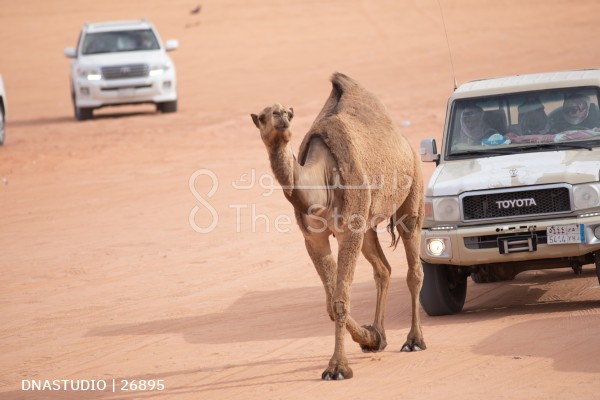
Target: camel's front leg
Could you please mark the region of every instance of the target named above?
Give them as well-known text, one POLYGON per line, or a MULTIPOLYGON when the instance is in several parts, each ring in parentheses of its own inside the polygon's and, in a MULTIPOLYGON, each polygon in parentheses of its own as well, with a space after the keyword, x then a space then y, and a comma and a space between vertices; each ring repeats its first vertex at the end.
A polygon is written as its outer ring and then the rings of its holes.
POLYGON ((335 321, 332 298, 335 284, 335 279, 337 271, 337 264, 332 254, 329 240, 330 232, 316 233, 312 233, 308 231, 304 233, 305 239, 305 244, 307 251, 324 286, 326 297, 326 306, 327 312, 332 321, 335 321))
POLYGON ((331 357, 328 368, 322 373, 322 379, 327 380, 338 380, 351 378, 353 374, 347 360, 344 345, 345 334, 347 323, 350 318, 349 314, 350 308, 350 288, 353 278, 356 262, 362 245, 363 237, 363 232, 345 232, 335 233, 339 243, 338 258, 338 265, 335 288, 333 298, 333 307, 335 322, 335 342, 334 353, 331 357))

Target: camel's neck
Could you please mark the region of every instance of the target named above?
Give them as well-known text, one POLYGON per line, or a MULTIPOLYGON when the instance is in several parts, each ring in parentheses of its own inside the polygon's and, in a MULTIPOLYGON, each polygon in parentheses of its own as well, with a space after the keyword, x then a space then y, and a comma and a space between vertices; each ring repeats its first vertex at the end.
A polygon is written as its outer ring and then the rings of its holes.
POLYGON ((329 186, 328 177, 334 166, 327 163, 314 162, 313 158, 322 159, 328 157, 311 155, 310 153, 305 166, 300 165, 294 156, 292 148, 289 142, 272 149, 269 154, 272 169, 275 177, 282 187, 286 197, 298 211, 305 213, 309 212, 311 207, 317 205, 321 208, 330 206, 331 194, 328 190, 329 186))
POLYGON ((300 167, 296 160, 290 142, 286 143, 278 143, 274 148, 269 151, 269 156, 271 167, 275 177, 286 193, 291 192, 294 185, 294 171, 300 167))

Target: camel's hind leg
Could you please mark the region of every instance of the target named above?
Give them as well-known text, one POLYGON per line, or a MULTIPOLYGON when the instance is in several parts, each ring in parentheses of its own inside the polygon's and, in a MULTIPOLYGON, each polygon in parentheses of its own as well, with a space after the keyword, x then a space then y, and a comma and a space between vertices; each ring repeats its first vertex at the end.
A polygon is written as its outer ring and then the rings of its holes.
POLYGON ((404 351, 415 351, 427 349, 421 328, 420 317, 420 313, 419 294, 422 286, 423 278, 423 271, 419 256, 420 244, 420 227, 415 229, 411 237, 402 236, 403 243, 405 248, 408 265, 407 282, 411 297, 412 319, 411 328, 406 341, 401 350, 404 351))
POLYGON ((420 252, 421 230, 424 213, 422 179, 419 166, 416 166, 416 176, 414 180, 409 194, 402 206, 396 212, 395 218, 392 222, 396 224, 397 231, 402 239, 404 246, 408 265, 407 280, 408 287, 411 294, 412 318, 411 328, 406 342, 402 347, 402 351, 416 351, 426 349, 420 322, 420 312, 419 295, 423 281, 423 271, 420 259, 420 252))
POLYGON ((370 344, 360 344, 364 352, 373 352, 382 351, 387 345, 384 324, 384 319, 385 309, 390 280, 391 268, 384 254, 375 230, 370 229, 365 232, 365 236, 363 241, 362 252, 365 257, 373 267, 374 276, 377 292, 377 297, 375 315, 373 325, 364 327, 372 334, 375 334, 377 341, 374 346, 370 344))

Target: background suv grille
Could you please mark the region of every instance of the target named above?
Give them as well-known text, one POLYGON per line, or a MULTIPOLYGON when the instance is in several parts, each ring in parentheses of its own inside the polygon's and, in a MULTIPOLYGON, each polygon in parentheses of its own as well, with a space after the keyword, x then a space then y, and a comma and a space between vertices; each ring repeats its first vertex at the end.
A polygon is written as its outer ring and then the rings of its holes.
POLYGON ((472 195, 463 197, 462 201, 464 221, 473 220, 509 217, 567 212, 571 211, 570 194, 568 187, 554 187, 550 188, 532 190, 505 192, 472 195), (520 207, 514 206, 506 208, 499 206, 497 202, 510 201, 516 199, 534 199, 536 205, 531 205, 525 201, 526 205, 520 207))
POLYGON ((149 75, 149 68, 147 64, 131 64, 127 65, 119 65, 115 66, 103 67, 101 71, 103 76, 105 80, 120 79, 139 77, 145 77, 149 75))

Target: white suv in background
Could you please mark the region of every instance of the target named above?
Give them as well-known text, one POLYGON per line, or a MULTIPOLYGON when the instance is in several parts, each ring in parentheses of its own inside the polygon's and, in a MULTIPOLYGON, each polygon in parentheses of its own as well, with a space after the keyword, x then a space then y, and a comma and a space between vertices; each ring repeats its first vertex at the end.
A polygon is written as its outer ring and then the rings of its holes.
POLYGON ((2 77, 0 74, 0 145, 4 145, 5 135, 5 130, 6 110, 6 96, 2 77))
POLYGON ((158 111, 174 113, 177 109, 177 91, 175 67, 167 52, 176 49, 178 45, 178 40, 169 40, 163 45, 157 31, 149 21, 148 20, 119 21, 85 24, 80 34, 76 48, 65 48, 65 55, 72 59, 70 75, 71 83, 71 94, 76 120, 92 119, 94 109, 109 106, 129 104, 155 103, 158 111))

